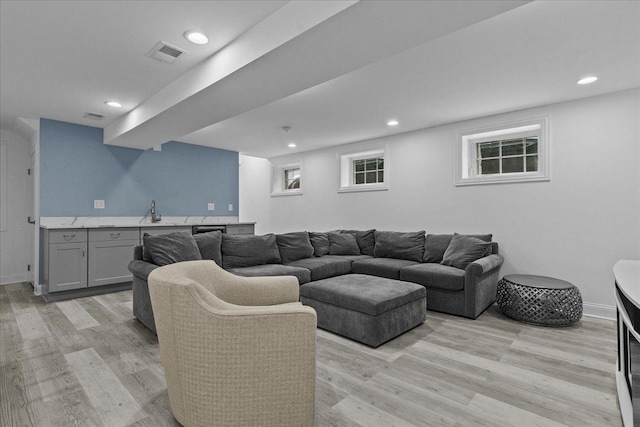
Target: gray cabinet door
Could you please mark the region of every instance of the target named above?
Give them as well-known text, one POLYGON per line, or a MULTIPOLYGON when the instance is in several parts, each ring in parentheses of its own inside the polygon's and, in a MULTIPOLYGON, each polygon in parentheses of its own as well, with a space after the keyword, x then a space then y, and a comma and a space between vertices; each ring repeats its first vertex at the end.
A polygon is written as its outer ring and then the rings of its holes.
POLYGON ((49 244, 49 292, 56 292, 87 287, 87 241, 82 242, 66 243, 49 244))
POLYGON ((88 282, 88 286, 98 286, 119 283, 132 282, 132 275, 128 269, 128 264, 133 258, 134 247, 139 244, 139 240, 117 240, 113 241, 98 241, 89 243, 88 282))

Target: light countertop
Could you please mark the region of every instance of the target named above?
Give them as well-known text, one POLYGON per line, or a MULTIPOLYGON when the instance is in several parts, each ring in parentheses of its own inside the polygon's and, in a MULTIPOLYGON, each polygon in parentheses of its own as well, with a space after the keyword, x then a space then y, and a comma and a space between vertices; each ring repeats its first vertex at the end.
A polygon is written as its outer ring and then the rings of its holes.
POLYGON ((160 222, 152 223, 150 215, 145 217, 40 217, 40 227, 46 229, 94 228, 123 227, 121 228, 134 227, 161 227, 207 225, 244 224, 256 224, 252 222, 246 222, 240 223, 238 216, 163 216, 160 222))

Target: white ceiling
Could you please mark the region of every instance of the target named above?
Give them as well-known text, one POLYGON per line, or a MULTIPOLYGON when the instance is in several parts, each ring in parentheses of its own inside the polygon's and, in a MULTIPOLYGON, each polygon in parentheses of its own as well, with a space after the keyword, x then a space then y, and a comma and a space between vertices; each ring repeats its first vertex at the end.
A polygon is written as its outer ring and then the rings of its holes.
POLYGON ((2 127, 12 127, 16 117, 42 117, 105 128, 106 143, 145 149, 171 139, 232 150, 261 157, 271 157, 384 136, 487 115, 640 87, 640 1, 592 1, 372 2, 238 2, 154 2, 150 1, 108 2, 9 2, 0 2, 0 116, 2 127), (143 56, 160 40, 187 50, 189 54, 170 65, 143 56), (213 40, 206 46, 194 46, 182 38, 184 30, 199 29, 213 40), (600 81, 590 86, 576 86, 576 79, 589 74, 599 75, 600 81), (101 123, 82 118, 87 111, 106 115, 101 123), (112 98, 121 102, 124 108, 115 111, 103 104, 112 98), (385 124, 393 117, 401 123, 392 129, 385 124), (281 132, 281 126, 291 126, 290 133, 281 132), (298 145, 294 150, 286 146, 292 141, 298 145))

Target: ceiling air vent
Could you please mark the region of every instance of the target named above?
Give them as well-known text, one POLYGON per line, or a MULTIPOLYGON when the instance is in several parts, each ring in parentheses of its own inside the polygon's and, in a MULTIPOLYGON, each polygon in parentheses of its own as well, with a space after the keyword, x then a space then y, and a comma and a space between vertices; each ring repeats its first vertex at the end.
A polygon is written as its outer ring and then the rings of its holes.
POLYGON ((161 41, 157 44, 148 52, 146 56, 153 58, 166 63, 172 63, 187 52, 175 46, 166 43, 161 41))
POLYGON ((103 115, 96 113, 87 112, 86 114, 85 112, 84 118, 85 118, 93 120, 101 120, 105 117, 103 115))

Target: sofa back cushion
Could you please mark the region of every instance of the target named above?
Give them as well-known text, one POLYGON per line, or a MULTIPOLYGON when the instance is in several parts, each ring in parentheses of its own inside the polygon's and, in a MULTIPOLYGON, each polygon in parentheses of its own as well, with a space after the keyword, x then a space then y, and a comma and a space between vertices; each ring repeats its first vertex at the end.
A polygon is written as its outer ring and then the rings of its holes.
POLYGON ((212 232, 201 233, 193 235, 195 241, 197 245, 203 260, 214 260, 218 266, 222 266, 222 255, 221 251, 222 237, 222 232, 217 230, 212 232))
POLYGON ((318 257, 328 255, 330 250, 330 245, 327 233, 321 232, 309 232, 309 236, 310 242, 313 247, 314 251, 314 255, 318 257))
POLYGON ((331 232, 327 233, 330 245, 329 252, 330 255, 360 255, 360 249, 357 243, 355 236, 345 233, 331 232))
POLYGON ((471 263, 491 253, 491 242, 487 242, 473 236, 467 235, 454 234, 448 247, 444 254, 441 264, 458 268, 463 270, 471 263))
POLYGON ((157 265, 161 266, 183 261, 197 260, 201 260, 202 258, 197 245, 191 233, 182 231, 158 235, 143 234, 143 254, 147 256, 149 261, 157 265))
POLYGON ((295 232, 276 235, 276 240, 282 264, 313 256, 314 249, 311 244, 308 233, 305 231, 301 232, 295 232))
POLYGON ((424 255, 423 262, 432 263, 440 263, 442 260, 445 252, 451 241, 453 234, 427 234, 425 241, 425 250, 424 255))
POLYGON ((236 235, 222 234, 222 265, 224 269, 247 267, 258 265, 280 263, 281 259, 279 253, 275 235, 273 234, 268 234, 260 236, 252 235, 236 235))
POLYGON ((375 236, 374 257, 380 257, 392 258, 416 261, 418 262, 422 261, 424 255, 425 239, 425 230, 415 232, 404 232, 382 231, 375 231, 375 236))
POLYGON ((353 235, 356 239, 358 246, 360 250, 360 254, 374 256, 375 236, 375 229, 361 231, 359 230, 336 230, 336 232, 343 234, 349 234, 353 235))
MULTIPOLYGON (((423 262, 434 263, 441 263, 443 259, 445 251, 446 251, 454 235, 455 234, 427 234, 425 241, 425 249, 423 262)), ((468 235, 468 236, 477 238, 486 242, 491 242, 492 238, 492 234, 485 234, 481 235, 468 235)), ((495 245, 496 249, 497 254, 497 245, 495 245)))

